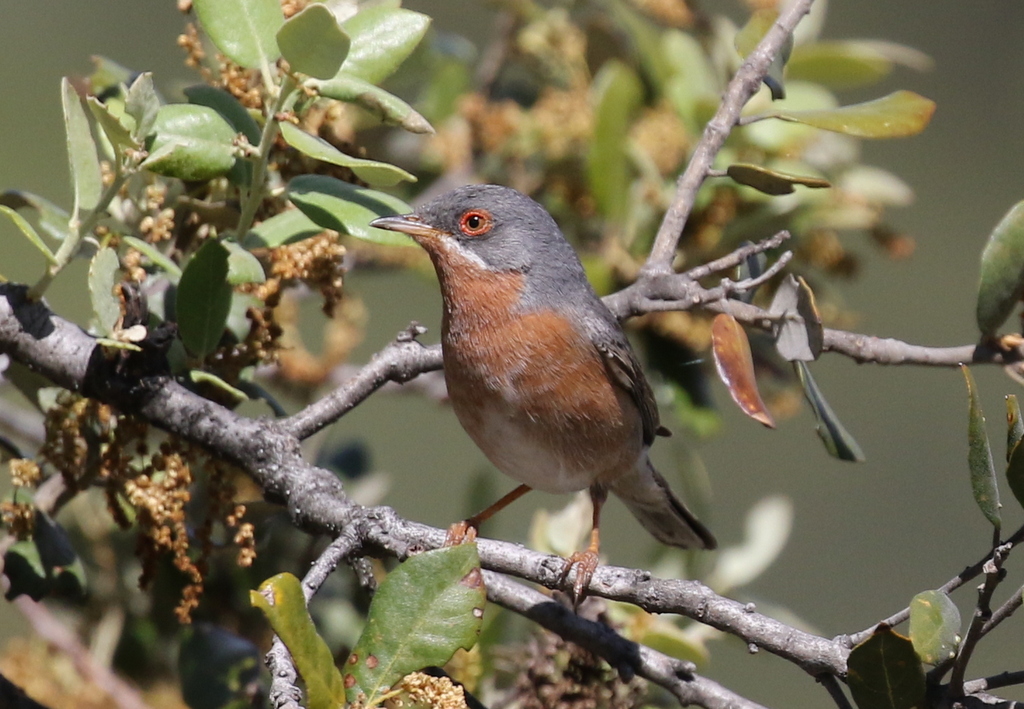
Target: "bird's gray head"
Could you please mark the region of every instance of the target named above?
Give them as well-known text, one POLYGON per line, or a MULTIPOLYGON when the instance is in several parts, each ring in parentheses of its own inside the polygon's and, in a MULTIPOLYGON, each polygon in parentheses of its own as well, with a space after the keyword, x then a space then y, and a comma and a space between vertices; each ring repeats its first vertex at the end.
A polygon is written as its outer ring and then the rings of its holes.
POLYGON ((526 272, 536 269, 547 270, 567 267, 573 274, 582 272, 577 256, 565 240, 554 220, 542 206, 529 197, 511 188, 495 185, 470 185, 455 189, 423 205, 412 214, 374 220, 373 226, 407 233, 434 256, 439 249, 454 247, 477 260, 488 270, 526 272))

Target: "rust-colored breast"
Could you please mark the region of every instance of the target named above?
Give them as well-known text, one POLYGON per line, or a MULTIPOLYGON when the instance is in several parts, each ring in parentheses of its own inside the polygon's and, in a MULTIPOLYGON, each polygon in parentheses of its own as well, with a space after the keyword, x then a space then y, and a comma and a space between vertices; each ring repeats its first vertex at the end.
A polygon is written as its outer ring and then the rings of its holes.
POLYGON ((464 428, 497 468, 534 488, 555 492, 579 490, 633 469, 643 452, 642 425, 638 409, 626 391, 611 381, 597 349, 555 309, 520 313, 519 304, 525 278, 521 274, 492 272, 456 252, 433 256, 445 262, 439 270, 445 305, 442 339, 446 379, 453 407, 464 428))

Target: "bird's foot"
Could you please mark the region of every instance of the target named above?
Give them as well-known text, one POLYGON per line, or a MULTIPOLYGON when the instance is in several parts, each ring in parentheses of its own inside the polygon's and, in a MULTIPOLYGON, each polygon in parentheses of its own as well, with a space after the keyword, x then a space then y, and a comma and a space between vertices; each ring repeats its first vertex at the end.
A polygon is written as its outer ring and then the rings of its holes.
POLYGON ((456 546, 467 543, 471 543, 475 541, 477 536, 477 527, 469 520, 463 520, 453 524, 448 528, 443 547, 449 547, 456 546))
POLYGON ((587 550, 575 552, 568 558, 560 578, 559 585, 565 589, 571 596, 574 609, 578 607, 584 599, 594 573, 600 562, 597 550, 587 548, 587 550), (571 590, 567 586, 568 578, 575 568, 575 573, 571 590))
POLYGON ((997 343, 1000 349, 1004 351, 1011 351, 1019 349, 1024 343, 1024 336, 1017 334, 1005 334, 997 338, 997 343))

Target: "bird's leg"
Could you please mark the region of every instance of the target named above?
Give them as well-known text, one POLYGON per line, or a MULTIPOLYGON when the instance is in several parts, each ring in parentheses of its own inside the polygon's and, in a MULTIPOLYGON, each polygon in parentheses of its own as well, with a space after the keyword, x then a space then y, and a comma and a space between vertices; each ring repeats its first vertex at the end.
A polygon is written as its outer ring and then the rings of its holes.
POLYGON ((599 522, 601 509, 607 498, 608 491, 604 486, 594 485, 590 489, 593 510, 590 542, 585 550, 573 553, 568 559, 561 576, 560 585, 564 585, 571 571, 575 568, 575 576, 572 591, 573 606, 577 608, 584 597, 593 575, 599 563, 599 522))
POLYGON ((446 547, 453 546, 474 541, 481 524, 531 490, 529 486, 522 484, 482 511, 473 516, 452 525, 448 528, 444 545, 446 547))

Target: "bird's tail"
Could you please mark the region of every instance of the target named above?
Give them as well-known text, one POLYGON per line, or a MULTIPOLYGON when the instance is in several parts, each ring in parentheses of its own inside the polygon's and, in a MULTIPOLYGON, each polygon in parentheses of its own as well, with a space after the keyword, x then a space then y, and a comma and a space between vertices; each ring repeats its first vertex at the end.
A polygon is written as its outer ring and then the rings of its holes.
POLYGON ((632 513, 647 531, 664 544, 683 548, 714 549, 718 544, 713 535, 683 504, 674 494, 666 481, 654 468, 648 458, 637 466, 634 474, 620 478, 611 487, 611 491, 621 498, 632 513))

